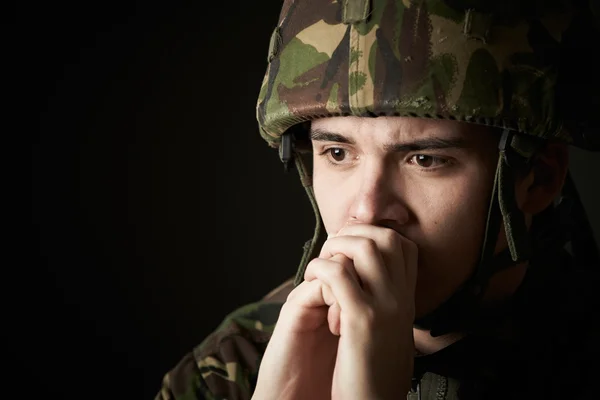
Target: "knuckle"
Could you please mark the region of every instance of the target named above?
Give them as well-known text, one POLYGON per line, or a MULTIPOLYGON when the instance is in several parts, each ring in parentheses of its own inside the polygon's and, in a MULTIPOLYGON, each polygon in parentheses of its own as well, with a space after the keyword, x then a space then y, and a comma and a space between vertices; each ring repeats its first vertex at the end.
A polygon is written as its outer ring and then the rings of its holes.
POLYGON ((365 238, 361 240, 359 245, 358 246, 359 250, 364 253, 371 254, 375 252, 377 248, 376 244, 374 240, 370 238, 365 238))
POLYGON ((286 304, 293 303, 298 300, 299 297, 308 290, 308 286, 311 284, 307 281, 303 281, 303 282, 291 291, 287 296, 284 305, 286 304))
POLYGON ((399 236, 396 231, 395 231, 391 229, 385 229, 382 234, 382 245, 389 249, 396 247, 399 243, 399 236))
POLYGON ((365 305, 356 308, 353 313, 348 313, 346 317, 351 328, 351 329, 364 332, 371 331, 377 326, 378 322, 378 317, 376 312, 374 308, 369 305, 365 305))
POLYGON ((310 270, 311 272, 314 267, 314 265, 317 259, 312 259, 306 266, 306 268, 304 272, 304 277, 306 277, 310 270))
POLYGON ((344 271, 348 271, 349 269, 353 267, 353 262, 349 258, 345 257, 339 262, 339 264, 343 269, 344 271))
POLYGON ((343 278, 345 276, 346 268, 343 264, 339 263, 332 263, 332 264, 327 270, 328 273, 332 278, 337 279, 343 278))
POLYGON ((385 304, 385 308, 387 312, 393 315, 397 313, 400 309, 400 303, 396 297, 391 296, 389 299, 386 299, 385 304))
POLYGON ((307 265, 307 269, 316 267, 321 261, 321 259, 319 258, 313 258, 307 265))
POLYGON ((305 279, 311 275, 315 275, 317 270, 321 267, 322 261, 321 259, 317 258, 315 258, 308 263, 305 271, 304 276, 305 279))
POLYGON ((360 323, 362 327, 367 329, 371 329, 377 326, 378 322, 378 316, 374 308, 370 306, 362 308, 361 312, 360 323))
POLYGON ((292 300, 293 300, 293 298, 297 296, 297 290, 300 286, 297 288, 296 288, 289 293, 286 298, 286 303, 292 300))
POLYGON ((280 316, 283 316, 288 315, 293 312, 294 309, 297 308, 295 303, 294 299, 292 299, 287 301, 282 305, 280 313, 280 316))

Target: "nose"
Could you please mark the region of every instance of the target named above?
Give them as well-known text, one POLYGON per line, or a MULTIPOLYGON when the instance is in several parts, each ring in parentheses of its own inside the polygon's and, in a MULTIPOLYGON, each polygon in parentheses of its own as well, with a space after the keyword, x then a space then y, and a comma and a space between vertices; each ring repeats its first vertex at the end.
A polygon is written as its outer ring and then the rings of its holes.
POLYGON ((361 223, 373 225, 384 226, 397 230, 408 222, 410 218, 410 214, 402 197, 404 191, 402 178, 391 169, 386 169, 385 163, 373 163, 369 165, 365 165, 363 171, 359 176, 360 182, 357 186, 357 189, 349 211, 349 219, 348 223, 361 223))

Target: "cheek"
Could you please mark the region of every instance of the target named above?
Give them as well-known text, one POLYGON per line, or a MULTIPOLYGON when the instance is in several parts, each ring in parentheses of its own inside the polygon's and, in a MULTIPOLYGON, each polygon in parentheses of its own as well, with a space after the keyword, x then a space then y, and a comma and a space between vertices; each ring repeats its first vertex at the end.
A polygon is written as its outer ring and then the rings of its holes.
POLYGON ((491 185, 486 177, 476 173, 436 184, 421 195, 424 200, 415 204, 414 211, 418 218, 418 224, 416 228, 415 241, 419 248, 419 266, 417 290, 417 306, 419 314, 432 310, 455 291, 470 275, 476 265, 483 239, 488 206, 487 198, 491 185))
POLYGON ((484 205, 487 194, 491 187, 484 175, 475 170, 460 172, 451 177, 434 178, 410 183, 411 190, 406 193, 407 202, 414 213, 418 224, 427 231, 431 230, 431 234, 439 230, 447 230, 451 231, 460 230, 475 216, 476 212, 487 208, 487 204, 484 205))
POLYGON ((479 242, 483 233, 488 206, 487 201, 487 189, 482 180, 463 177, 450 182, 446 185, 439 185, 434 192, 427 195, 428 201, 423 203, 421 226, 424 236, 427 240, 428 245, 439 249, 439 253, 452 258, 467 255, 463 249, 472 252, 473 247, 478 248, 479 242))
POLYGON ((419 205, 420 224, 425 236, 446 241, 457 241, 464 237, 477 236, 480 232, 474 232, 481 223, 487 208, 485 197, 478 191, 482 188, 474 187, 465 182, 459 182, 447 187, 441 186, 435 189, 435 193, 424 196, 427 201, 422 201, 419 205))

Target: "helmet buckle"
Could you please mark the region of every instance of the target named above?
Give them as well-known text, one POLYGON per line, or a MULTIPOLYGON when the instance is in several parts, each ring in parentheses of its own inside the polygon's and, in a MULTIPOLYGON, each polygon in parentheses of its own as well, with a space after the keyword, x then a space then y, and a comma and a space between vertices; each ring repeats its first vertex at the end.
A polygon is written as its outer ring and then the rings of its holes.
POLYGON ((281 143, 279 149, 279 155, 280 159, 284 165, 284 171, 287 173, 291 168, 292 163, 293 159, 293 136, 290 132, 283 134, 281 143))

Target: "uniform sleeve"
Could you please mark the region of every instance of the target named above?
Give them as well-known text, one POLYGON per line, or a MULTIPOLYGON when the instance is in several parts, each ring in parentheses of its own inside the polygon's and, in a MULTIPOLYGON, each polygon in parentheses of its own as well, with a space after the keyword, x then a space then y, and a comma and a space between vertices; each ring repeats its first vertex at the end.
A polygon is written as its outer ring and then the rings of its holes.
POLYGON ((161 388, 154 400, 250 400, 254 390, 261 360, 271 335, 281 307, 281 303, 259 302, 240 308, 228 316, 218 328, 190 353, 185 356, 175 367, 164 376, 161 388))
POLYGON ((165 375, 163 379, 161 388, 158 394, 156 395, 155 400, 181 400, 185 399, 196 400, 212 400, 217 398, 211 394, 209 389, 203 379, 192 353, 188 353, 179 363, 179 364, 165 375))

